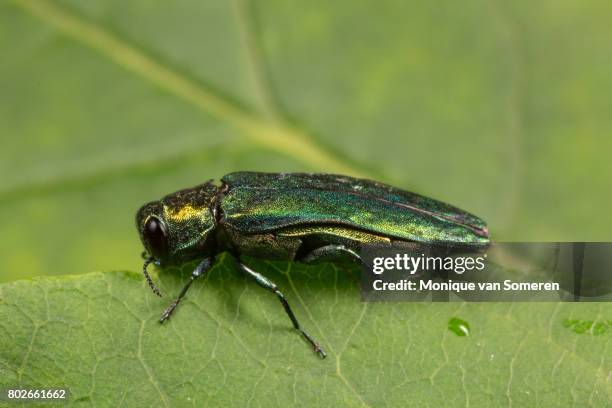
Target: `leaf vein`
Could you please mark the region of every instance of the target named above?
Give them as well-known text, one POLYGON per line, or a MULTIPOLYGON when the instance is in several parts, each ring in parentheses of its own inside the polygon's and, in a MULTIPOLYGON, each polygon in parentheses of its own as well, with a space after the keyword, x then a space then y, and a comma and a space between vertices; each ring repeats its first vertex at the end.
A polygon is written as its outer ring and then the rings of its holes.
POLYGON ((148 55, 116 35, 52 2, 44 0, 12 0, 15 4, 25 11, 49 24, 67 36, 95 50, 120 66, 149 81, 170 93, 242 131, 248 138, 261 146, 271 149, 315 168, 361 176, 362 172, 343 162, 325 150, 303 131, 287 124, 264 119, 249 112, 243 108, 216 93, 208 87, 186 77, 177 71, 148 55))

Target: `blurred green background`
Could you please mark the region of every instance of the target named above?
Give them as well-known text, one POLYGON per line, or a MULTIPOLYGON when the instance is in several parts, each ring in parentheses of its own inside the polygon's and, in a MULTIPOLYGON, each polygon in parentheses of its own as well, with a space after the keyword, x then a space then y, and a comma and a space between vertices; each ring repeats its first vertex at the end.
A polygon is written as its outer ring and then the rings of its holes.
POLYGON ((612 3, 604 1, 576 2, 541 1, 387 2, 185 1, 22 1, 0 2, 0 138, 1 281, 40 275, 141 268, 140 248, 133 217, 142 202, 235 170, 340 172, 374 178, 455 204, 487 219, 495 240, 609 240, 612 236, 610 160, 612 149, 612 3))
MULTIPOLYGON (((457 205, 486 219, 496 241, 609 241, 612 236, 610 160, 612 149, 612 2, 468 0, 460 2, 406 1, 148 1, 4 0, 0 6, 0 282, 36 276, 123 270, 139 272, 143 262, 133 215, 142 203, 235 170, 337 172, 377 179, 457 205)), ((156 298, 137 274, 107 273, 0 285, 0 383, 48 386, 65 382, 74 394, 74 404, 105 406, 202 406, 269 405, 387 406, 604 406, 612 398, 610 333, 577 332, 564 321, 611 322, 609 303, 446 303, 360 303, 356 273, 327 264, 317 267, 259 261, 252 267, 267 271, 287 294, 304 325, 328 347, 329 358, 322 363, 298 340, 274 298, 233 271, 233 263, 222 261, 205 283, 195 285, 171 324, 161 328, 156 320, 169 300, 156 298), (458 338, 446 326, 454 315, 471 322, 472 335, 458 338)), ((175 271, 153 272, 166 295, 177 293, 184 280, 175 271)))

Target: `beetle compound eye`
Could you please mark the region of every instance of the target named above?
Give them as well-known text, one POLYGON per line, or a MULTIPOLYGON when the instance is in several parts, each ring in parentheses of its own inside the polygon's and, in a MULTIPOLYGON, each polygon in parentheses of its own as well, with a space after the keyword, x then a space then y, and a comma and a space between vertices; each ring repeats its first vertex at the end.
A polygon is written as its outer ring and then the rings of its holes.
POLYGON ((167 252, 167 237, 164 224, 155 216, 150 216, 145 223, 143 233, 148 248, 151 254, 157 259, 164 258, 167 252))

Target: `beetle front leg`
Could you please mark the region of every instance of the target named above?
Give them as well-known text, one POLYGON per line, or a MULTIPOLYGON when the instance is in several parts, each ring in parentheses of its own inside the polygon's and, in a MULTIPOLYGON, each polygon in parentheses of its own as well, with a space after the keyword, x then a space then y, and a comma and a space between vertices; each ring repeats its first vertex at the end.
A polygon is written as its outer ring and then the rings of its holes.
POLYGON ((201 261, 192 273, 190 279, 181 291, 179 295, 166 309, 160 318, 159 322, 162 323, 168 319, 169 319, 172 314, 186 293, 193 282, 198 278, 205 275, 211 267, 215 258, 206 258, 201 261))
POLYGON ((281 303, 283 307, 293 324, 294 328, 298 330, 302 335, 312 346, 315 352, 318 353, 321 358, 325 358, 326 354, 318 342, 313 339, 307 332, 302 329, 289 304, 283 294, 278 290, 277 285, 261 274, 254 271, 237 259, 240 270, 255 281, 258 285, 275 294, 281 303))

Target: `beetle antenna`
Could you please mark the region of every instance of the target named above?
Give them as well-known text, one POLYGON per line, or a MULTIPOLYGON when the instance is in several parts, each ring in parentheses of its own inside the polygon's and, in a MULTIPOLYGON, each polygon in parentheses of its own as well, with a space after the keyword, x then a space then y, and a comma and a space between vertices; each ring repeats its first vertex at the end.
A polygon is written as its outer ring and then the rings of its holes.
POLYGON ((147 270, 148 265, 154 261, 154 258, 151 256, 145 260, 143 267, 143 273, 146 279, 148 284, 154 293, 160 297, 162 297, 162 295, 160 291, 155 284, 148 273, 147 270))

